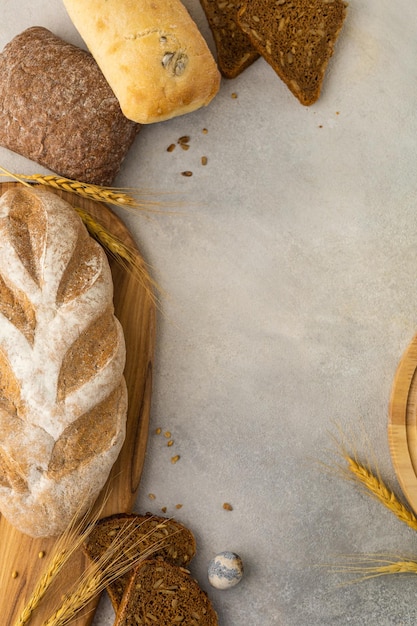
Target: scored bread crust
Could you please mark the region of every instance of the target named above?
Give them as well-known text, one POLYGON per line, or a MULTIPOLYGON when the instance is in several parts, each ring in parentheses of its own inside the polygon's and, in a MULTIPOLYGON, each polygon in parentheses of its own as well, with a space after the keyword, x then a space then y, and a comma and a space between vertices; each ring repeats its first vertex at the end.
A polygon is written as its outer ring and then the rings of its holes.
POLYGON ((219 90, 220 76, 216 63, 205 41, 192 18, 180 0, 167 0, 163 2, 152 0, 105 0, 88 0, 64 0, 64 4, 71 19, 102 71, 119 102, 124 115, 129 119, 142 124, 154 123, 191 112, 209 103, 219 90))
POLYGON ((62 532, 73 518, 93 503, 104 484, 124 442, 127 405, 127 392, 123 374, 125 359, 125 346, 122 327, 114 315, 112 278, 105 252, 89 235, 80 218, 69 204, 51 192, 19 187, 5 192, 0 199, 0 512, 19 530, 32 536, 53 536, 62 532))

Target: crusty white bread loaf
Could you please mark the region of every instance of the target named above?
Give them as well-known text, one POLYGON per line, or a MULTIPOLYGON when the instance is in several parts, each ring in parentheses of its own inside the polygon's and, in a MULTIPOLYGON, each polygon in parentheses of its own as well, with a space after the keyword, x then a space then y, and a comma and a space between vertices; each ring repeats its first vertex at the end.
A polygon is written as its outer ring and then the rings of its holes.
POLYGON ((93 503, 102 488, 117 457, 125 437, 127 394, 123 373, 125 361, 125 342, 120 324, 114 315, 112 278, 105 252, 89 235, 81 220, 71 206, 52 192, 19 186, 4 193, 0 200, 0 512, 19 530, 32 536, 53 536, 62 532, 77 512, 93 503))
POLYGON ((218 91, 220 84, 220 74, 214 59, 197 26, 180 0, 101 0, 63 0, 69 16, 98 64, 119 102, 124 115, 129 119, 142 124, 158 122, 193 111, 209 103, 218 91))

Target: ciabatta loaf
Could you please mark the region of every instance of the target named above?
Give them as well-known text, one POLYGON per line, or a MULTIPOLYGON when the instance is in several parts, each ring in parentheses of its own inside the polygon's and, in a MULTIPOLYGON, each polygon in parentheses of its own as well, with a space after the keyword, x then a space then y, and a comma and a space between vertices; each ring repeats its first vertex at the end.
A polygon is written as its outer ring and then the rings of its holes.
POLYGON ((125 361, 125 347, 122 329, 114 315, 112 278, 105 252, 90 236, 73 208, 54 193, 17 186, 0 197, 0 512, 19 530, 32 536, 52 536, 61 533, 80 508, 87 508, 96 498, 102 488, 117 457, 125 437, 127 394, 123 373, 125 361))
POLYGON ((117 98, 125 116, 129 119, 142 124, 158 122, 193 111, 209 103, 219 90, 220 74, 214 59, 197 26, 180 0, 87 0, 64 0, 64 4, 71 19, 96 61, 117 98))

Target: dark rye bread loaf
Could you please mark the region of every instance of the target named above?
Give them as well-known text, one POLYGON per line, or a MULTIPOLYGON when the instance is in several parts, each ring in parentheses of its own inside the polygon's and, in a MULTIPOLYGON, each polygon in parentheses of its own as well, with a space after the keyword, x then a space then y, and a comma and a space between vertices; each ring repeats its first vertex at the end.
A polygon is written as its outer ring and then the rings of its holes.
POLYGON ((334 50, 334 46, 345 19, 347 4, 342 0, 274 0, 251 0, 244 3, 238 14, 238 21, 242 29, 248 36, 254 47, 273 68, 291 91, 303 105, 311 105, 319 98, 326 69, 334 50))
POLYGON ((89 53, 62 40, 45 28, 35 26, 24 31, 8 43, 0 55, 0 145, 44 166, 62 176, 84 182, 106 185, 111 185, 140 127, 124 117, 117 100, 93 58, 89 53))
POLYGON ((204 11, 215 42, 217 54, 217 61, 221 74, 226 78, 232 79, 236 77, 254 62, 260 56, 253 46, 248 36, 242 31, 237 22, 237 13, 241 3, 228 0, 199 0, 204 11))
MULTIPOLYGON (((156 542, 160 542, 152 557, 158 557, 180 566, 187 565, 196 553, 196 543, 193 533, 187 528, 174 520, 149 514, 143 515, 128 513, 124 514, 116 514, 102 519, 96 524, 84 545, 84 551, 91 560, 98 560, 103 553, 109 548, 114 540, 118 540, 121 533, 126 537, 120 550, 130 555, 132 559, 138 554, 138 550, 142 552, 156 542), (131 546, 143 537, 138 549, 133 551, 131 546)), ((107 589, 113 608, 117 611, 132 574, 131 570, 114 581, 107 589)))
POLYGON ((217 626, 218 622, 217 615, 207 595, 185 569, 162 561, 148 559, 135 568, 132 578, 116 615, 115 626, 137 626, 141 625, 174 626, 217 626))

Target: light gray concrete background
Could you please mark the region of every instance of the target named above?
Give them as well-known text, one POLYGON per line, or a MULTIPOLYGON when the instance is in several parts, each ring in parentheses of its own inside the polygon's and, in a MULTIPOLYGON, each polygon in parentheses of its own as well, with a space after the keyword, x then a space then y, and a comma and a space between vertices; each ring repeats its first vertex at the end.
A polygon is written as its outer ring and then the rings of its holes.
MULTIPOLYGON (((382 553, 417 558, 417 535, 381 506, 335 473, 339 455, 333 437, 346 432, 351 450, 375 460, 384 479, 400 494, 387 441, 388 402, 398 361, 417 330, 417 8, 412 0, 350 0, 348 17, 331 61, 320 100, 309 109, 300 105, 262 58, 233 81, 223 80, 220 92, 207 109, 142 129, 115 184, 173 193, 183 206, 174 213, 140 215, 119 211, 166 294, 158 318, 156 365, 149 445, 136 511, 160 512, 161 507, 194 530, 199 549, 191 570, 216 606, 221 626, 407 626, 417 622, 417 577, 396 575, 345 585, 351 578, 330 568, 345 562, 345 556, 382 553), (216 591, 207 584, 207 563, 217 552, 227 549, 239 552, 247 568, 244 580, 231 591, 216 591), (165 150, 182 135, 190 135, 190 150, 165 150), (175 443, 171 450, 153 431, 158 427, 171 431, 175 443), (169 462, 174 451, 182 456, 175 466, 169 462), (195 172, 190 179, 179 175, 185 169, 195 172), (233 504, 233 511, 222 510, 225 500, 233 504), (203 154, 209 159, 205 168, 199 164, 203 154)), ((41 24, 74 44, 82 45, 59 0, 15 1, 1 0, 0 46, 27 27, 41 24)), ((42 168, 1 148, 0 164, 14 171, 39 172, 42 168)), ((213 50, 212 38, 198 0, 186 4, 213 50)), ((93 625, 111 626, 114 615, 104 595, 93 625)))

